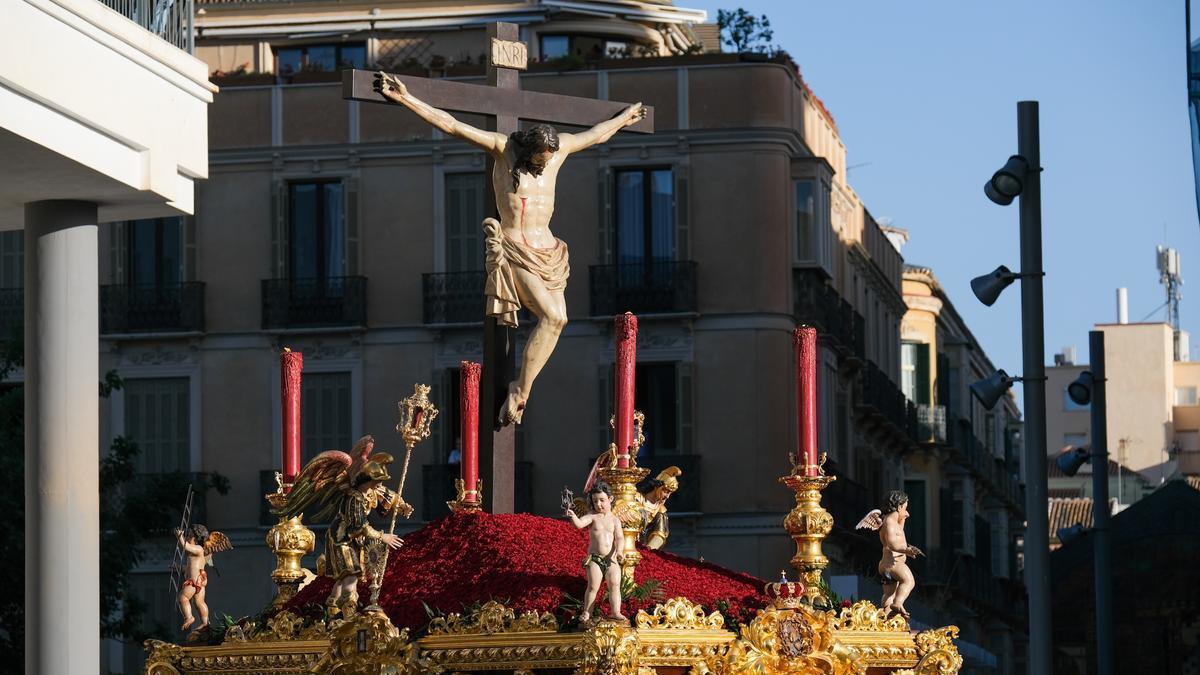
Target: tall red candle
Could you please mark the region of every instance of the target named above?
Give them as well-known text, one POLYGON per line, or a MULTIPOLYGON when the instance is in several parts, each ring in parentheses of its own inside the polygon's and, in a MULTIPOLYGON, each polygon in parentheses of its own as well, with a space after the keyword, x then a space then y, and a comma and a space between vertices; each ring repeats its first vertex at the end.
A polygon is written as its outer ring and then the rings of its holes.
POLYGON ((303 363, 302 354, 285 348, 281 356, 281 371, 282 387, 281 391, 282 413, 282 465, 285 484, 291 484, 300 470, 300 420, 301 374, 303 363))
POLYGON ((630 452, 634 437, 634 406, 637 318, 631 313, 627 312, 616 317, 615 328, 616 366, 615 409, 615 440, 617 451, 617 467, 627 469, 630 465, 630 452))
POLYGON ((817 333, 815 328, 806 326, 794 329, 794 342, 796 354, 797 376, 798 426, 798 444, 797 461, 803 463, 804 475, 811 476, 818 475, 817 460, 817 398, 816 371, 817 333))
POLYGON ((477 488, 479 475, 478 450, 479 390, 480 383, 481 364, 462 360, 460 367, 460 411, 461 457, 460 470, 465 492, 465 500, 476 504, 480 501, 477 488))

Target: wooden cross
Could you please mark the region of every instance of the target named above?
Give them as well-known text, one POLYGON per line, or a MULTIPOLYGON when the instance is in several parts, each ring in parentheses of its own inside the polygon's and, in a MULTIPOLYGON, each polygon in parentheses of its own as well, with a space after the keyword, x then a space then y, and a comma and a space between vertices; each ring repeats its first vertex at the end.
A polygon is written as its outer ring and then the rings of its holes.
MULTIPOLYGON (((486 28, 490 44, 486 86, 410 76, 397 76, 413 95, 432 106, 450 112, 482 114, 488 117, 488 130, 508 135, 518 130, 520 120, 588 127, 615 116, 630 104, 626 103, 520 90, 518 71, 525 68, 526 46, 519 41, 519 26, 509 23, 492 23, 486 28)), ((514 512, 515 440, 513 427, 501 427, 498 422, 499 412, 507 393, 507 385, 515 375, 515 331, 485 316, 483 358, 480 388, 480 475, 484 481, 484 508, 491 513, 510 513, 514 512)), ((343 98, 363 102, 392 104, 374 86, 375 72, 363 70, 346 70, 343 76, 343 98)), ((653 109, 646 106, 646 116, 639 122, 623 130, 638 133, 653 133, 653 109)), ((492 184, 493 161, 489 155, 486 168, 487 198, 495 217, 494 192, 492 184)))

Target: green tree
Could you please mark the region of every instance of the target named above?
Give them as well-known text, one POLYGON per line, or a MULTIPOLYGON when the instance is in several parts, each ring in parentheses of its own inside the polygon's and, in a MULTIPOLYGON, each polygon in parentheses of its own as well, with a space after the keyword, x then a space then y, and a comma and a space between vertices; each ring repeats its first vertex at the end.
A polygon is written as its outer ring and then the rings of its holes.
MULTIPOLYGON (((146 544, 156 540, 161 543, 178 524, 179 512, 189 481, 198 493, 212 488, 222 495, 228 491, 228 480, 216 473, 194 481, 191 475, 182 473, 139 475, 134 465, 139 450, 134 442, 118 436, 99 466, 100 506, 100 577, 101 637, 138 643, 150 637, 168 638, 175 635, 168 626, 148 625, 145 605, 131 591, 131 573, 146 556, 146 544)), ((22 673, 24 658, 24 490, 0 490, 0 566, 11 582, 0 585, 0 652, 7 657, 0 661, 0 673, 22 673)), ((12 479, 24 475, 24 390, 20 384, 0 387, 0 475, 12 479)), ((0 382, 23 363, 23 346, 18 336, 0 342, 0 382)), ((100 384, 100 395, 105 398, 122 385, 115 373, 109 372, 100 384)))
POLYGON ((765 14, 757 18, 742 7, 735 10, 718 10, 718 21, 722 42, 738 53, 753 52, 766 54, 776 52, 779 48, 773 48, 770 44, 774 34, 768 18, 765 14))

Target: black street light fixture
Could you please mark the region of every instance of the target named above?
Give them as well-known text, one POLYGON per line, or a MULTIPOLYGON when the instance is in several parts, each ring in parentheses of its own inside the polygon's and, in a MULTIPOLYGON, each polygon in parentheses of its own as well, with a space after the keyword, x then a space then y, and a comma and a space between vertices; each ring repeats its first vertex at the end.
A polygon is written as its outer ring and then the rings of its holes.
POLYGON ((1092 454, 1087 449, 1080 447, 1076 447, 1071 450, 1061 453, 1055 460, 1057 466, 1062 473, 1066 476, 1071 477, 1075 476, 1081 467, 1092 459, 1092 454))
POLYGON ((1092 392, 1095 380, 1093 372, 1085 370, 1072 383, 1067 386, 1067 393, 1069 397, 1076 405, 1085 406, 1091 405, 1092 397, 1092 392))
POLYGON ((990 306, 1004 289, 1017 278, 1021 278, 1022 352, 1023 378, 1010 378, 1001 371, 971 387, 982 402, 994 405, 1013 381, 1024 380, 1025 426, 1026 521, 1032 524, 1025 532, 1024 576, 1029 602, 1029 634, 1028 671, 1034 675, 1050 675, 1053 671, 1053 659, 1048 527, 1035 525, 1048 522, 1048 508, 1043 280, 1042 256, 1039 116, 1037 101, 1022 101, 1017 103, 1018 121, 1018 151, 985 183, 984 192, 988 199, 999 205, 1010 205, 1019 195, 1020 247, 1020 273, 1013 273, 1004 266, 972 282, 972 289, 983 304, 990 306))
POLYGON ((985 194, 990 200, 999 205, 1009 205, 1023 190, 1026 175, 1029 171, 1029 164, 1021 155, 1012 155, 1002 168, 996 171, 984 187, 985 194))

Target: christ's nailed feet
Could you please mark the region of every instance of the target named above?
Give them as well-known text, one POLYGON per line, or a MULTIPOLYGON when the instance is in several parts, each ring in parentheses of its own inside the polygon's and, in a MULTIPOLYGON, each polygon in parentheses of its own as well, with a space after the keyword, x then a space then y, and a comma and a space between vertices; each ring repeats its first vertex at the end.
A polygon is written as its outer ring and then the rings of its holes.
POLYGON ((521 398, 517 392, 514 384, 510 384, 508 395, 500 412, 499 419, 502 426, 506 426, 510 424, 521 424, 526 403, 525 399, 521 398))

